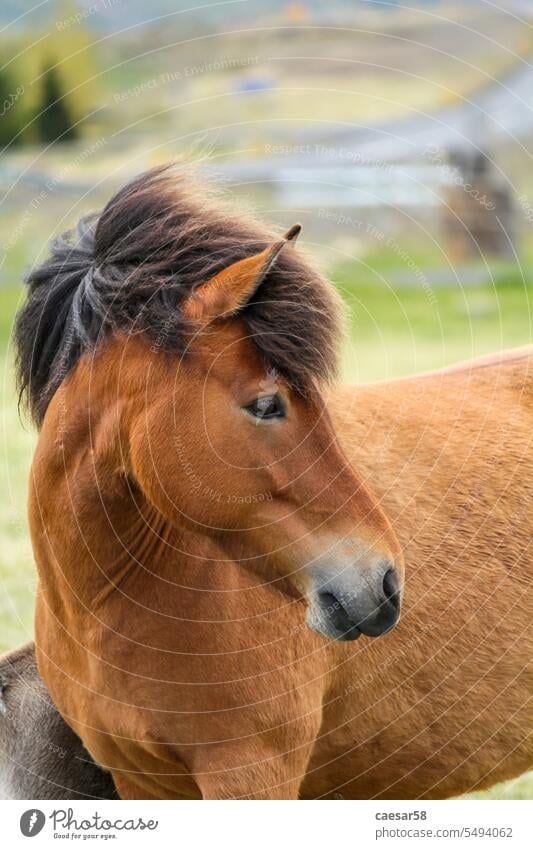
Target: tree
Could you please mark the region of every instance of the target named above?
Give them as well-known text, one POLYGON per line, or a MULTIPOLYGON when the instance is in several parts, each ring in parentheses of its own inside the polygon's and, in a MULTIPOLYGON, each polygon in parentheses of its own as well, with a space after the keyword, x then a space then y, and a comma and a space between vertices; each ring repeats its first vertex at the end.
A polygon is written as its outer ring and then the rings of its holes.
POLYGON ((41 97, 36 122, 39 140, 43 142, 70 141, 78 136, 77 128, 73 123, 68 104, 62 91, 60 80, 56 68, 50 64, 45 67, 41 80, 41 97))
POLYGON ((17 143, 21 138, 17 136, 23 125, 19 100, 24 95, 24 85, 15 85, 10 75, 4 70, 0 70, 0 149, 2 149, 12 142, 17 143))

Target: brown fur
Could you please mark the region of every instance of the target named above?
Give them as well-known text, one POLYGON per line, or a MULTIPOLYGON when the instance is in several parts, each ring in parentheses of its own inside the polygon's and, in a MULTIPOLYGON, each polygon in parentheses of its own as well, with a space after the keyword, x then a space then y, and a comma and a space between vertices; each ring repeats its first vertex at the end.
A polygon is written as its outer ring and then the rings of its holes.
POLYGON ((392 798, 445 797, 479 789, 520 774, 533 767, 533 676, 532 517, 533 493, 533 347, 497 355, 430 375, 361 388, 345 387, 334 390, 329 406, 349 457, 366 476, 392 521, 404 550, 407 573, 404 614, 398 628, 381 642, 369 644, 351 661, 339 665, 335 697, 329 705, 303 789, 317 795, 336 789, 347 798, 381 796, 392 798))
MULTIPOLYGON (((283 370, 276 377, 263 349, 250 339, 247 317, 213 322, 190 337, 185 358, 150 344, 150 335, 114 331, 78 358, 47 407, 31 474, 30 525, 40 580, 36 620, 38 667, 58 708, 98 762, 111 770, 122 797, 196 798, 328 796, 448 796, 519 773, 531 765, 530 727, 531 596, 526 593, 531 570, 531 353, 501 363, 366 388, 328 390, 329 416, 315 379, 303 395, 283 370), (341 643, 318 635, 306 625, 306 603, 312 604, 318 562, 323 583, 340 577, 354 586, 353 598, 368 592, 390 563, 402 572, 400 548, 388 515, 405 550, 408 570, 407 614, 397 630, 378 642, 341 643), (241 409, 271 383, 283 398, 289 415, 283 421, 255 426, 241 409)), ((219 316, 227 315, 234 283, 241 303, 242 276, 229 269, 227 296, 216 300, 219 316)), ((186 314, 188 300, 212 291, 208 283, 179 303, 186 314)), ((329 358, 331 351, 316 349, 313 361, 329 358)))
MULTIPOLYGON (((531 654, 531 552, 527 545, 531 498, 531 405, 533 401, 532 349, 528 348, 417 378, 361 388, 341 387, 333 392, 330 404, 350 455, 373 481, 377 493, 393 515, 408 558, 407 612, 393 635, 376 643, 329 646, 318 638, 318 657, 333 648, 336 655, 336 685, 330 688, 302 792, 309 796, 334 793, 347 798, 445 796, 483 787, 518 774, 531 766, 531 675, 527 669, 531 654)), ((291 642, 286 641, 277 651, 280 667, 285 665, 291 642)), ((64 783, 64 763, 57 763, 54 778, 64 783)))
POLYGON ((305 569, 301 566, 321 550, 331 532, 348 541, 354 532, 376 550, 399 550, 385 517, 346 463, 333 438, 328 418, 315 402, 292 397, 293 415, 280 443, 252 424, 252 437, 227 445, 228 430, 238 430, 240 419, 218 416, 228 384, 245 398, 264 372, 238 327, 226 327, 190 360, 179 380, 175 381, 176 363, 150 350, 142 339, 118 338, 104 349, 95 363, 83 362, 55 396, 46 415, 33 466, 29 519, 42 588, 38 596, 36 632, 40 670, 59 708, 99 762, 112 770, 122 793, 121 776, 131 776, 144 791, 163 796, 235 795, 237 774, 212 773, 212 764, 253 759, 247 775, 239 773, 238 781, 250 795, 295 795, 321 721, 322 682, 317 677, 327 658, 304 621, 305 569), (271 500, 236 506, 232 498, 271 492, 271 500), (204 400, 204 423, 196 421, 206 372, 211 374, 210 392, 204 400), (256 761, 265 759, 274 779, 258 780, 256 761), (180 409, 177 452, 170 441, 176 408, 180 409), (203 486, 197 489, 186 477, 189 463, 203 486), (290 783, 284 777, 287 757, 274 754, 290 748, 290 783), (209 440, 192 438, 207 428, 209 440))

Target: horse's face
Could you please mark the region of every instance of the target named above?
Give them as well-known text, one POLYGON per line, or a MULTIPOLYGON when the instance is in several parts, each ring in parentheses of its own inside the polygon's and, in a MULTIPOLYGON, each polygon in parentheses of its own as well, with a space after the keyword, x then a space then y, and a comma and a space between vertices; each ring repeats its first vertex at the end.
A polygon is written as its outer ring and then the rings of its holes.
MULTIPOLYGON (((391 629, 399 617, 402 572, 400 548, 384 512, 351 466, 339 445, 321 395, 316 389, 302 396, 291 389, 280 376, 266 368, 242 321, 233 316, 243 297, 235 301, 234 283, 244 276, 234 267, 229 275, 219 275, 213 292, 206 283, 186 308, 199 324, 188 354, 177 364, 151 369, 148 411, 140 417, 133 439, 135 474, 151 499, 189 532, 215 536, 229 558, 242 562, 244 567, 261 570, 269 579, 287 578, 308 601, 308 624, 323 635, 338 639, 354 639, 362 633, 377 636, 391 629)), ((261 267, 248 277, 254 280, 261 267)))

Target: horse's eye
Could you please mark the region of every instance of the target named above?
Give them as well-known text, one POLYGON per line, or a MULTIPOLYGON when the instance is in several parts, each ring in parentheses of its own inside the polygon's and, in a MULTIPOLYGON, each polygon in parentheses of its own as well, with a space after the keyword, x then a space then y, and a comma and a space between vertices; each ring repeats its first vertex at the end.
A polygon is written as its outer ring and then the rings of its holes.
POLYGON ((248 412, 256 418, 261 420, 279 418, 285 418, 285 409, 283 401, 279 394, 263 396, 257 398, 250 404, 245 407, 248 412))

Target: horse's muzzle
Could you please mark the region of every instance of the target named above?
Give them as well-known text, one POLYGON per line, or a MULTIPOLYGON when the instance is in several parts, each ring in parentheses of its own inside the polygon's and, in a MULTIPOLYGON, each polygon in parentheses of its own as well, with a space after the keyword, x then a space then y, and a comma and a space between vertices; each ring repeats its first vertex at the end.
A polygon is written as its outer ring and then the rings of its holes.
POLYGON ((307 620, 309 626, 322 635, 337 640, 355 640, 362 634, 374 637, 386 634, 395 626, 400 616, 401 598, 401 586, 399 577, 395 568, 387 562, 377 575, 367 576, 355 584, 346 577, 339 576, 328 581, 310 596, 307 620))

